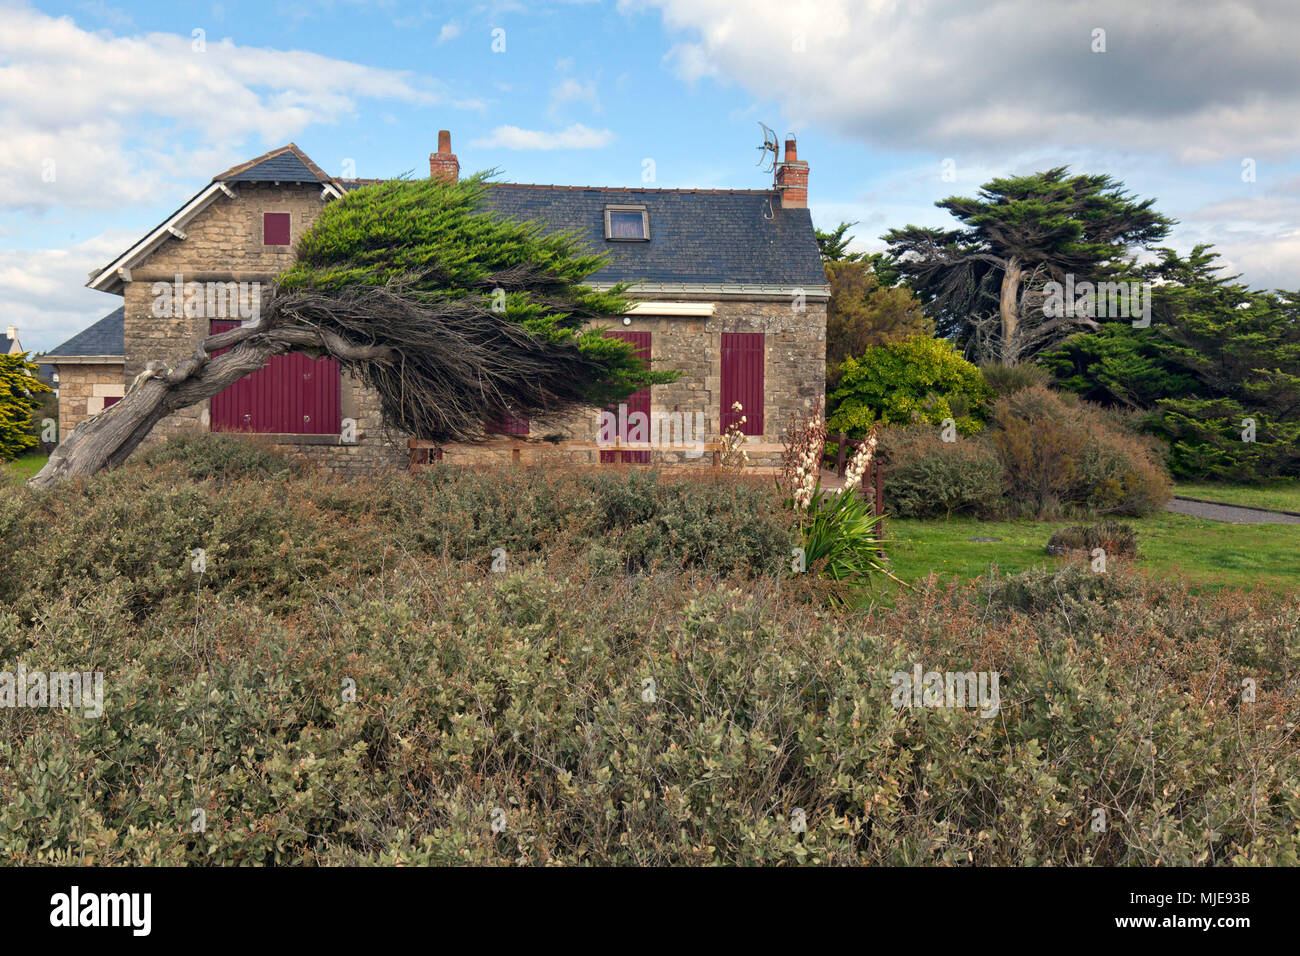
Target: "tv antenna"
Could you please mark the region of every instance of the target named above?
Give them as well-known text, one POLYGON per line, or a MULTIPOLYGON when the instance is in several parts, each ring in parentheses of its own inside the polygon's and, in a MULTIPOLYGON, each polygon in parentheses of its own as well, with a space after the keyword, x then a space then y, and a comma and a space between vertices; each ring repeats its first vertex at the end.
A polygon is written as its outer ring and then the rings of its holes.
POLYGON ((760 121, 759 124, 764 134, 764 143, 755 149, 760 150, 762 154, 756 165, 760 166, 769 159, 766 153, 770 153, 770 165, 764 170, 770 173, 775 167, 779 159, 778 142, 775 132, 760 121))

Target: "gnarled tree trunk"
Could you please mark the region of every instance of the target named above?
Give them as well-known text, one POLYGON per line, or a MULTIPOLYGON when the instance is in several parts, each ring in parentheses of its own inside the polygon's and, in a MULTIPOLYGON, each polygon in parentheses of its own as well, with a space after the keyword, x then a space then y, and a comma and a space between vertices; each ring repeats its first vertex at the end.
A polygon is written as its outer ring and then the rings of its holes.
POLYGON ((171 368, 155 360, 136 378, 121 401, 79 424, 68 438, 56 448, 41 471, 27 482, 29 487, 46 488, 66 479, 89 475, 124 462, 157 423, 168 414, 212 396, 259 369, 274 355, 296 350, 318 350, 345 361, 392 362, 395 353, 387 347, 352 344, 331 331, 304 326, 264 327, 262 323, 233 329, 203 339, 192 356, 171 368), (211 354, 221 349, 229 350, 219 355, 211 354))
POLYGON ((1017 362, 1020 349, 1017 340, 1019 332, 1020 310, 1020 289, 1023 273, 1023 267, 1019 258, 1013 255, 1007 259, 1001 286, 1000 311, 1002 336, 1001 347, 1002 361, 1009 365, 1017 362))

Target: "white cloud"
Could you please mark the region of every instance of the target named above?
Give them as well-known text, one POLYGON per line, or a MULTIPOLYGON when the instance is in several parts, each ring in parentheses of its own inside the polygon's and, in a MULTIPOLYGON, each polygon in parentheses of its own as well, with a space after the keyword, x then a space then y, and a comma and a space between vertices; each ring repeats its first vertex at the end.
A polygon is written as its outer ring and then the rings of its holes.
POLYGON ((592 80, 583 84, 572 78, 565 78, 552 87, 550 95, 550 112, 554 115, 560 108, 569 103, 584 103, 594 112, 600 112, 600 104, 596 81, 592 80))
POLYGON ((471 145, 475 147, 520 150, 544 150, 601 148, 610 145, 614 139, 614 134, 609 129, 595 130, 580 124, 572 124, 559 131, 528 130, 512 125, 497 126, 487 137, 474 140, 471 145))
POLYGON ((455 21, 444 24, 441 28, 436 43, 439 45, 454 39, 461 35, 462 29, 455 21))
POLYGON ((0 288, 4 289, 4 325, 16 325, 24 348, 33 351, 47 351, 74 335, 122 304, 121 298, 84 288, 90 270, 99 268, 140 237, 125 230, 114 230, 65 249, 6 250, 0 263, 0 288))
POLYGON ((965 0, 749 0, 743 5, 727 0, 624 0, 623 10, 658 7, 668 28, 685 35, 669 54, 669 64, 689 83, 711 76, 738 83, 754 95, 779 104, 794 125, 817 123, 874 144, 907 149, 1005 151, 1049 143, 1160 151, 1188 164, 1244 156, 1279 156, 1300 150, 1300 85, 1295 82, 1293 37, 1300 31, 1300 6, 1279 0, 1242 0, 1228 5, 1210 0, 1097 0, 1044 3, 1039 0, 1007 0, 994 4, 972 4, 965 0), (1093 29, 1106 29, 1106 53, 1093 53, 1093 29))
POLYGON ((195 151, 237 149, 253 138, 261 148, 286 142, 306 127, 352 115, 363 98, 430 104, 444 100, 441 90, 402 71, 380 69, 305 52, 256 48, 171 34, 120 37, 83 30, 70 20, 19 7, 5 10, 6 27, 0 39, 0 208, 113 207, 155 197, 169 170, 189 167, 195 151))

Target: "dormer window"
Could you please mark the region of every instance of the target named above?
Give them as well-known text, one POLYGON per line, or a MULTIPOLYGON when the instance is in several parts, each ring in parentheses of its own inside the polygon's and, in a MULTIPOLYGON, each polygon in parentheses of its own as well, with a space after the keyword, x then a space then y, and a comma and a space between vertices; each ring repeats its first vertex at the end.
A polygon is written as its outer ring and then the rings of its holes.
POLYGON ((608 241, 644 241, 649 239, 648 214, 645 206, 614 205, 605 207, 605 236, 608 241))

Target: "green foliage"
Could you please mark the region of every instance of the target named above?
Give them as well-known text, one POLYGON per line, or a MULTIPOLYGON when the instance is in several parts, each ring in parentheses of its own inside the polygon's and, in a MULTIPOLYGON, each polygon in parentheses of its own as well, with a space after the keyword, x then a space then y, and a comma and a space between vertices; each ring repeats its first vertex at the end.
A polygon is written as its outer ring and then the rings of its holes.
POLYGON ((982 428, 986 415, 985 404, 992 394, 976 367, 962 358, 949 341, 918 334, 899 342, 868 348, 860 358, 847 358, 842 365, 839 385, 830 397, 831 412, 827 420, 828 431, 846 433, 857 438, 866 434, 876 422, 904 426, 919 421, 937 426, 951 416, 960 434, 971 434, 982 428))
POLYGON ((913 335, 931 335, 934 325, 924 314, 914 294, 905 286, 892 287, 882 284, 868 263, 857 261, 826 262, 824 269, 831 291, 827 306, 826 352, 828 382, 838 381, 841 363, 848 357, 862 355, 871 347, 896 342, 913 335))
MULTIPOLYGON (((652 506, 614 475, 567 486, 553 475, 431 474, 348 486, 314 479, 191 481, 179 459, 153 468, 135 464, 67 489, 0 496, 0 536, 19 545, 0 554, 0 659, 32 669, 104 671, 104 712, 97 720, 74 711, 0 708, 0 857, 14 865, 357 865, 1175 865, 1300 863, 1300 751, 1293 746, 1300 610, 1294 601, 1238 592, 1207 598, 1127 573, 1041 572, 899 597, 895 607, 835 608, 809 603, 788 571, 728 577, 710 554, 692 568, 687 549, 640 576, 609 573, 587 546, 621 550, 624 532, 662 515, 671 496, 652 506), (963 709, 894 709, 892 677, 917 663, 940 670, 999 672, 1001 709, 994 720, 963 709), (464 551, 461 533, 484 527, 543 537, 546 554, 510 551, 505 573, 489 572, 480 533, 464 551), (229 543, 200 582, 190 573, 160 589, 224 520, 229 543), (37 580, 31 568, 60 558, 59 540, 94 559, 37 580), (1242 678, 1258 682, 1256 702, 1241 703, 1242 678), (807 812, 807 833, 791 832, 795 807, 807 812), (206 829, 191 831, 192 809, 206 810, 206 829), (492 833, 493 809, 506 811, 505 832, 492 833), (1093 832, 1096 808, 1107 811, 1107 831, 1093 832)), ((719 533, 783 513, 772 491, 689 485, 711 501, 719 533)))
MULTIPOLYGON (((598 292, 583 282, 606 262, 606 254, 593 251, 575 231, 545 232, 545 224, 500 217, 484 205, 489 173, 480 173, 451 184, 438 180, 394 180, 365 186, 328 205, 298 244, 296 265, 279 278, 278 291, 339 294, 358 287, 396 284, 403 293, 447 315, 488 313, 519 325, 538 341, 577 348, 591 363, 591 379, 583 397, 595 405, 617 400, 644 386, 676 380, 677 372, 648 370, 632 346, 588 326, 589 320, 621 314, 627 307, 623 286, 598 292)), ((387 343, 382 323, 375 323, 374 342, 387 343)))
POLYGON ((48 386, 37 378, 38 366, 26 359, 27 353, 0 355, 0 462, 12 461, 25 451, 40 444, 38 435, 32 432, 33 418, 42 406, 41 396, 52 391, 48 386))
POLYGON ((873 513, 873 504, 855 489, 847 489, 837 493, 822 493, 819 482, 807 508, 799 515, 807 571, 821 574, 836 582, 862 584, 883 568, 883 552, 878 527, 882 517, 873 513))
POLYGON ((1096 335, 1076 336, 1043 357, 1064 386, 1096 401, 1147 411, 1149 429, 1168 443, 1170 468, 1178 477, 1253 482, 1277 476, 1300 476, 1300 305, 1296 293, 1257 293, 1236 282, 1236 276, 1220 276, 1215 254, 1202 244, 1185 258, 1168 249, 1161 249, 1162 258, 1146 270, 1147 277, 1163 281, 1155 289, 1154 321, 1148 330, 1113 323, 1096 335), (1255 421, 1255 441, 1243 441, 1247 418, 1255 421))
POLYGON ((199 435, 169 440, 120 469, 79 484, 0 498, 0 604, 35 616, 50 593, 83 597, 117 581, 122 599, 137 613, 156 605, 185 612, 193 607, 197 588, 233 597, 258 595, 265 608, 294 607, 312 598, 311 580, 335 582, 378 571, 392 553, 434 554, 487 569, 493 549, 504 548, 512 562, 524 562, 550 550, 591 554, 606 571, 649 572, 668 566, 707 568, 726 574, 774 572, 785 567, 796 538, 787 512, 765 508, 766 491, 747 481, 660 477, 656 472, 555 474, 517 469, 478 471, 437 467, 412 478, 402 475, 371 483, 335 484, 305 472, 302 461, 239 438, 199 435), (189 570, 193 548, 205 549, 211 569, 200 578, 189 570), (76 533, 51 535, 43 522, 75 519, 76 533))
POLYGON ((835 229, 828 232, 818 229, 814 230, 816 239, 822 259, 827 262, 856 262, 864 259, 864 253, 852 253, 848 251, 848 246, 854 237, 846 234, 848 230, 858 223, 841 222, 835 229))
POLYGON ((1027 296, 1041 292, 1041 283, 1074 274, 1077 280, 1097 281, 1127 267, 1130 248, 1146 248, 1166 235, 1174 222, 1152 210, 1154 199, 1139 201, 1124 190, 1123 184, 1106 175, 1070 175, 1064 166, 1029 175, 996 178, 982 186, 977 197, 952 196, 935 203, 963 224, 959 229, 946 230, 909 226, 886 233, 891 262, 923 301, 941 336, 955 338, 969 354, 985 359, 1022 360, 1066 336, 1070 330, 1051 332, 1038 327, 1036 310, 1021 308, 1027 296), (1009 290, 1021 318, 1016 341, 1003 341, 998 332, 978 333, 979 327, 998 315, 1005 283, 1013 284, 1009 290), (1035 282, 1023 281, 1019 276, 1036 276, 1035 282))
POLYGON ((926 426, 887 428, 881 432, 881 452, 887 467, 886 488, 889 513, 902 517, 951 517, 956 515, 997 516, 1008 510, 1004 499, 1002 467, 996 452, 985 435, 976 435, 953 442, 944 442, 934 428, 926 426))
POLYGON ((167 468, 169 472, 177 470, 190 481, 250 479, 280 480, 303 475, 307 469, 304 461, 286 454, 256 436, 244 435, 239 436, 194 432, 175 436, 143 450, 132 460, 154 468, 177 465, 179 469, 167 468))

